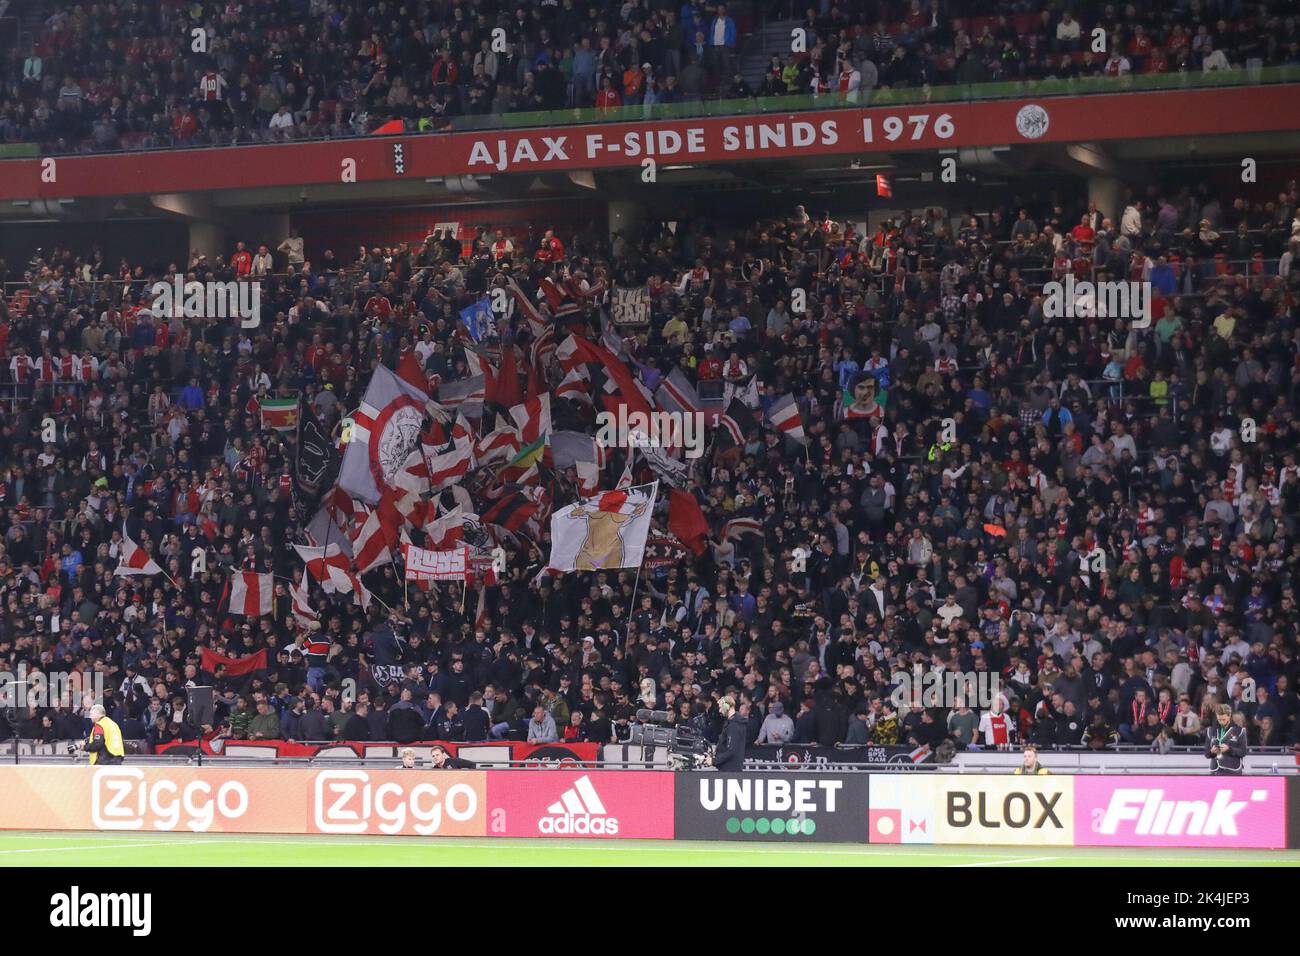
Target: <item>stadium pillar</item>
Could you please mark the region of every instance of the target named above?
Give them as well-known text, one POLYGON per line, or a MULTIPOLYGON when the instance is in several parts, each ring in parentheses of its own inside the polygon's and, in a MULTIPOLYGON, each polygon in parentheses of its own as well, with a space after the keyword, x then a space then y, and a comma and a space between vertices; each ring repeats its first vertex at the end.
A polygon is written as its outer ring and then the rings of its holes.
POLYGON ((191 253, 197 252, 208 257, 209 261, 214 261, 216 257, 229 255, 230 251, 227 247, 225 224, 211 220, 194 220, 189 223, 189 245, 191 253))
POLYGON ((1122 181, 1112 176, 1097 175, 1087 177, 1088 198, 1104 216, 1110 218, 1116 225, 1125 203, 1125 187, 1122 181))
POLYGON ((613 200, 608 203, 608 229, 611 236, 616 232, 621 233, 626 237, 634 237, 639 233, 641 225, 641 214, 642 204, 635 202, 620 200, 613 200))

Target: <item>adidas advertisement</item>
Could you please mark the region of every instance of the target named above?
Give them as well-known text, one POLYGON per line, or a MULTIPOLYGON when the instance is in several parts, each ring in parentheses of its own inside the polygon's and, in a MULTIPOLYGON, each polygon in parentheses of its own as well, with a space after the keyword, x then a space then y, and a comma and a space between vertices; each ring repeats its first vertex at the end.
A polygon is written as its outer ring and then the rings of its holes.
POLYGON ((758 773, 728 774, 703 772, 678 774, 676 782, 677 809, 676 828, 678 839, 790 842, 868 842, 868 776, 864 774, 758 773))
POLYGON ((488 834, 516 837, 603 838, 673 838, 673 773, 656 771, 570 771, 558 770, 524 774, 517 771, 495 771, 488 774, 488 834))

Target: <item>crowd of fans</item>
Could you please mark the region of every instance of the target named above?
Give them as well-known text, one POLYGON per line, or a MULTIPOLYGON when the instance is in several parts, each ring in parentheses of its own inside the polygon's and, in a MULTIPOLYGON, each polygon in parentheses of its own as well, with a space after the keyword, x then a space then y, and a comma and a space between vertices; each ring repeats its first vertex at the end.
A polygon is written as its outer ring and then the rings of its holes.
POLYGON ((825 96, 828 102, 864 102, 870 90, 1009 81, 1237 69, 1300 63, 1300 32, 1294 7, 1282 0, 1157 4, 1080 3, 1064 10, 1011 0, 892 0, 815 5, 705 0, 556 0, 509 3, 439 0, 368 6, 318 0, 224 3, 55 5, 27 49, 0 50, 0 142, 33 142, 57 152, 363 135, 394 121, 411 132, 443 129, 457 117, 580 107, 605 109, 711 99, 805 95, 825 96), (806 31, 798 53, 782 33, 780 49, 765 49, 765 22, 796 24, 806 31), (742 68, 747 55, 772 57, 760 79, 742 68))
MULTIPOLYGON (((153 745, 203 734, 268 739, 624 740, 648 677, 655 705, 717 737, 717 697, 733 691, 755 741, 947 747, 1033 741, 1046 747, 1192 744, 1215 703, 1230 703, 1256 746, 1298 741, 1296 570, 1300 477, 1297 183, 1292 180, 1268 203, 1184 188, 1134 190, 1121 210, 1037 196, 988 212, 909 211, 865 233, 825 213, 728 226, 703 220, 629 234, 561 234, 507 222, 465 241, 440 233, 421 245, 308 255, 310 236, 264 237, 212 262, 194 254, 188 277, 262 276, 262 325, 152 315, 147 285, 175 271, 57 247, 0 273, 19 292, 0 302, 0 536, 0 670, 103 674, 110 716, 153 745), (737 445, 713 439, 686 484, 713 530, 706 549, 647 570, 546 576, 547 531, 504 536, 510 563, 498 582, 406 591, 392 563, 364 576, 376 599, 365 612, 348 596, 315 593, 320 631, 295 625, 288 588, 304 570, 293 548, 317 503, 293 500, 294 433, 261 429, 258 399, 301 393, 335 435, 380 361, 393 369, 410 353, 445 386, 467 375, 462 308, 511 278, 530 296, 551 278, 577 295, 563 327, 609 341, 604 298, 611 283, 650 289, 650 326, 622 330, 627 365, 651 389, 676 367, 704 394, 712 381, 759 405, 737 445), (1045 315, 1041 282, 1066 277, 1149 280, 1156 291, 1150 323, 1045 315), (994 674, 993 698, 937 708, 897 695, 903 673, 994 674), (278 575, 271 617, 232 616, 222 593, 232 567, 278 575), (241 676, 201 671, 201 647, 235 658, 267 648, 267 671, 241 676), (795 395, 808 441, 800 447, 761 415, 786 393, 795 395), (167 571, 163 576, 115 576, 125 531, 167 571), (200 729, 186 713, 185 687, 205 682, 219 691, 215 721, 200 729), (195 547, 210 556, 204 572, 191 566, 195 547), (759 533, 730 533, 746 517, 759 533)), ((61 706, 5 714, 2 733, 47 740, 81 736, 82 704, 70 694, 61 706)), ((556 508, 575 498, 574 473, 543 470, 537 480, 556 508)), ((583 405, 552 396, 555 428, 593 429, 583 405)), ((506 340, 526 369, 531 333, 517 309, 506 340)), ((612 452, 601 487, 613 487, 626 459, 612 452)), ((552 363, 529 389, 555 388, 560 372, 552 363)))

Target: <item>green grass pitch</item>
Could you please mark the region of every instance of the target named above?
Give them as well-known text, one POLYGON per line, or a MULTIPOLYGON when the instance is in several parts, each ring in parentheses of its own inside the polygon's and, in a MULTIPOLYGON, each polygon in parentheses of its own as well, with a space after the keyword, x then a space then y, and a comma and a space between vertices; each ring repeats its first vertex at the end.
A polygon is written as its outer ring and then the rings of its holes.
POLYGON ((668 866, 729 865, 998 867, 1003 866, 1088 866, 1109 867, 1300 866, 1300 851, 926 846, 699 842, 388 837, 328 837, 257 835, 7 831, 0 834, 0 867, 67 866, 157 867, 194 866, 668 866))

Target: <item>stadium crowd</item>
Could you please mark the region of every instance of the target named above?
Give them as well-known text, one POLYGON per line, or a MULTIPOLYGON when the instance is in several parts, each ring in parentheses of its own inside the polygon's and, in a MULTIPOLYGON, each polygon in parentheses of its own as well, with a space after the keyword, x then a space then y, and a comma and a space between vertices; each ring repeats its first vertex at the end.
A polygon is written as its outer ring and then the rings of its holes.
MULTIPOLYGON (((467 240, 433 234, 421 245, 305 255, 304 236, 256 237, 213 263, 194 255, 189 278, 261 277, 264 322, 253 330, 225 320, 155 316, 148 285, 173 271, 56 247, 0 272, 19 292, 0 302, 0 410, 0 669, 102 673, 113 719, 154 746, 203 734, 256 739, 624 740, 648 677, 655 704, 717 739, 719 695, 735 692, 752 741, 947 747, 1033 741, 1045 747, 1194 744, 1215 703, 1229 703, 1257 746, 1297 743, 1299 465, 1298 188, 1293 180, 1269 203, 1177 187, 1133 191, 1123 210, 1039 197, 987 212, 906 211, 866 235, 824 213, 742 224, 655 224, 637 236, 543 232, 506 221, 467 240), (497 581, 405 590, 394 560, 364 575, 375 600, 364 610, 349 595, 312 592, 319 628, 296 624, 289 588, 304 572, 294 548, 320 502, 296 496, 294 430, 262 428, 259 406, 271 396, 301 394, 336 438, 376 367, 418 363, 437 397, 468 375, 471 340, 459 310, 513 280, 547 323, 617 347, 622 362, 651 391, 676 369, 737 423, 739 440, 711 427, 707 453, 676 483, 694 499, 709 529, 697 556, 670 537, 669 558, 645 570, 546 576, 547 524, 478 529, 506 547, 509 566, 497 581), (1156 292, 1148 328, 1117 317, 1057 318, 1045 313, 1041 282, 1066 277, 1148 280, 1156 292), (937 708, 899 697, 900 673, 996 674, 993 699, 937 708), (278 575, 270 617, 232 615, 227 585, 232 568, 278 575), (649 326, 610 329, 606 301, 611 283, 649 288, 649 326), (201 671, 203 647, 234 659, 267 649, 267 668, 245 675, 201 671), (214 724, 198 729, 186 712, 185 687, 206 682, 219 691, 214 724), (797 399, 804 443, 771 426, 766 413, 786 393, 797 399), (127 533, 167 574, 117 576, 127 533), (195 547, 208 554, 206 571, 191 567, 195 547)), ((561 369, 540 361, 524 308, 513 308, 493 355, 510 348, 530 394, 550 393, 555 428, 592 431, 591 404, 557 395, 561 369)), ((0 733, 53 741, 84 733, 83 709, 72 694, 59 706, 4 715, 0 733)), ((575 500, 575 472, 543 466, 531 480, 549 509, 575 500)), ((477 472, 461 480, 482 515, 489 493, 477 472)), ((599 486, 612 488, 628 458, 613 450, 599 486)), ((633 477, 644 482, 669 473, 638 456, 633 477)), ((505 413, 487 398, 480 435, 505 413)), ((656 526, 680 529, 671 510, 656 526)))
POLYGON ((1293 6, 1280 0, 1160 4, 1076 3, 1067 10, 1014 0, 897 0, 891 2, 798 4, 703 0, 556 0, 522 3, 437 0, 369 7, 318 0, 275 0, 231 3, 52 5, 28 48, 0 51, 0 142, 35 142, 47 153, 364 135, 378 128, 435 131, 459 118, 576 107, 604 109, 695 101, 812 94, 834 101, 864 102, 872 89, 1226 70, 1300 64, 1300 29, 1293 6), (782 36, 780 49, 765 49, 764 22, 795 24, 807 32, 799 52, 782 36), (743 67, 747 58, 768 54, 771 60, 760 76, 743 67))

